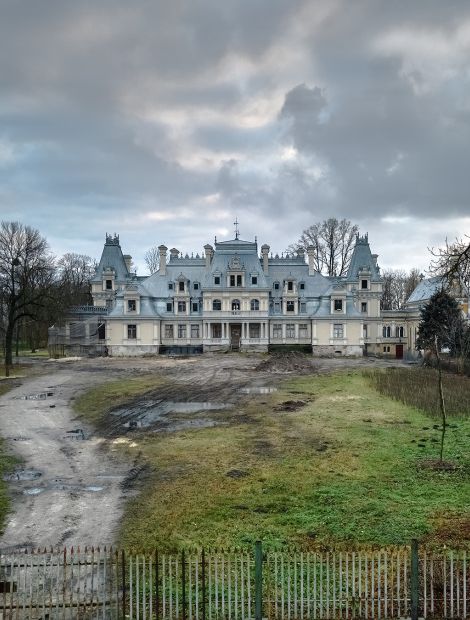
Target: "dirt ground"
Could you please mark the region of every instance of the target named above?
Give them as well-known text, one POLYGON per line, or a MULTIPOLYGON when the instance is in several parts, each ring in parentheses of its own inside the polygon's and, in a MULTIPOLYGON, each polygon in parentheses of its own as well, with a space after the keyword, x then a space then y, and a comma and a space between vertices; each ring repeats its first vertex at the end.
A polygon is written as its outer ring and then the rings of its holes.
MULTIPOLYGON (((205 401, 223 405, 234 405, 241 394, 249 395, 251 391, 273 388, 285 376, 328 372, 345 368, 387 367, 402 363, 371 358, 353 359, 314 359, 301 355, 266 355, 215 354, 188 358, 116 359, 110 358, 38 361, 29 377, 19 380, 19 385, 0 398, 1 435, 6 439, 9 449, 21 459, 22 465, 8 477, 12 501, 12 510, 0 539, 0 547, 7 548, 109 544, 113 543, 127 498, 138 492, 139 463, 126 462, 115 450, 109 450, 112 439, 125 431, 126 420, 133 420, 141 405, 138 398, 127 411, 128 416, 116 415, 116 424, 101 434, 77 419, 72 408, 73 399, 89 388, 109 380, 126 379, 144 373, 155 372, 166 376, 171 387, 162 390, 157 399, 158 403, 172 399, 180 402, 205 401)), ((201 418, 199 414, 193 417, 187 412, 181 419, 174 418, 172 427, 162 422, 162 431, 180 430, 182 423, 194 427, 201 418)))

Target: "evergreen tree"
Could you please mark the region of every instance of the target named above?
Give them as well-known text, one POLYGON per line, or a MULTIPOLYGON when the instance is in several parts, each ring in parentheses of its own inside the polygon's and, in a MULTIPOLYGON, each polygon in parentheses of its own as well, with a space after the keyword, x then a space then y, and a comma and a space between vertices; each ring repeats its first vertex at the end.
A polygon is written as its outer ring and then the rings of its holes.
POLYGON ((428 302, 421 310, 421 318, 418 329, 418 335, 415 348, 419 349, 430 350, 435 354, 440 352, 444 348, 449 348, 451 355, 459 354, 464 337, 465 331, 465 326, 463 317, 456 300, 452 297, 442 288, 435 292, 431 297, 428 302))

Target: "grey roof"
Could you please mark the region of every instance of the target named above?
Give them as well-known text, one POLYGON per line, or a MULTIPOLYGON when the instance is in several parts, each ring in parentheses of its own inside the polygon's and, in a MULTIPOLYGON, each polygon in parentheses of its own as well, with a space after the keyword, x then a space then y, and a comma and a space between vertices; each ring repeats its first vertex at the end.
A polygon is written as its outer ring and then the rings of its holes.
POLYGON ((369 269, 371 273, 371 281, 381 281, 380 271, 372 255, 368 240, 368 236, 367 234, 363 237, 357 235, 356 240, 356 244, 352 256, 347 276, 347 281, 354 281, 358 279, 358 272, 363 269, 369 269))
POLYGON ((406 303, 409 304, 419 304, 430 299, 433 294, 442 287, 444 283, 441 277, 438 276, 427 279, 424 279, 419 283, 411 294, 406 303))
POLYGON ((101 282, 103 270, 110 268, 114 269, 115 273, 115 279, 119 281, 124 281, 130 275, 127 268, 119 242, 119 236, 115 235, 114 237, 107 235, 106 240, 99 264, 93 277, 90 281, 95 282, 101 282))

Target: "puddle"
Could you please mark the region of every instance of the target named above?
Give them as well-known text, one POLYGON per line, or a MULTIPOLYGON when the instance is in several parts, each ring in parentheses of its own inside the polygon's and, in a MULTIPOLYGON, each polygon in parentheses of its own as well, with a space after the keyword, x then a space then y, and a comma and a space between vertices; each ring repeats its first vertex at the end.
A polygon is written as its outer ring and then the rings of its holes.
POLYGON ((40 488, 30 488, 32 489, 27 489, 23 491, 23 494, 28 495, 37 495, 43 492, 46 489, 40 488))
POLYGON ((27 400, 45 400, 50 397, 54 396, 54 392, 50 391, 46 392, 41 392, 43 393, 24 395, 19 397, 15 397, 16 399, 27 400))
POLYGON ((27 481, 34 480, 42 476, 42 474, 40 471, 32 469, 21 469, 23 470, 18 470, 4 475, 3 478, 4 481, 27 481))
POLYGON ((30 439, 30 438, 23 436, 10 437, 12 436, 6 438, 13 441, 15 441, 22 442, 31 440, 30 439))
POLYGON ((92 492, 98 492, 103 491, 104 487, 98 486, 88 486, 84 488, 86 489, 84 490, 92 492))
MULTIPOLYGON (((214 411, 228 409, 234 405, 208 401, 202 402, 151 401, 146 403, 139 403, 139 405, 130 409, 120 409, 110 413, 115 416, 122 417, 127 417, 131 416, 134 418, 122 424, 123 426, 130 429, 147 427, 164 420, 165 416, 169 414, 185 414, 198 413, 204 411, 214 411)), ((193 420, 195 426, 203 424, 208 426, 215 425, 211 420, 193 420)), ((187 421, 182 421, 181 423, 177 422, 173 425, 182 424, 184 428, 189 428, 191 424, 187 421)), ((177 430, 173 428, 170 430, 177 430)))
POLYGON ((268 394, 273 393, 278 391, 278 388, 274 387, 260 386, 255 386, 251 387, 244 387, 239 389, 238 392, 242 393, 243 394, 268 394))
POLYGON ((83 440, 87 439, 87 438, 83 430, 84 429, 75 429, 66 432, 65 438, 69 439, 78 440, 83 440))

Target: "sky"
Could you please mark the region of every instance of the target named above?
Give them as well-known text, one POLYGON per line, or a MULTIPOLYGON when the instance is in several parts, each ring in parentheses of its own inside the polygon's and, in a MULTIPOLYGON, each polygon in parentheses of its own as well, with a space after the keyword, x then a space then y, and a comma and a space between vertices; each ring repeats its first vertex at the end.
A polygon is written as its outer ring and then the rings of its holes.
POLYGON ((57 256, 72 251, 100 258, 106 233, 119 233, 123 252, 131 254, 140 276, 146 272, 143 256, 149 247, 163 243, 189 254, 203 251, 204 244, 234 238, 234 219, 239 221, 240 238, 269 244, 273 253, 285 250, 309 225, 331 217, 346 218, 366 233, 382 268, 428 268, 431 256, 429 250, 470 232, 470 3, 466 0, 137 0, 0 0, 0 220, 17 220, 40 230, 57 256))

